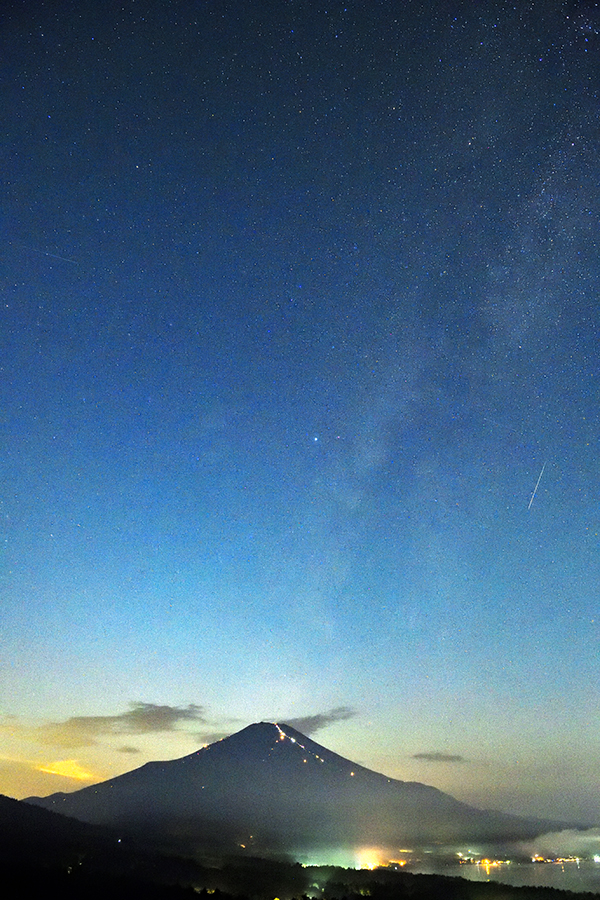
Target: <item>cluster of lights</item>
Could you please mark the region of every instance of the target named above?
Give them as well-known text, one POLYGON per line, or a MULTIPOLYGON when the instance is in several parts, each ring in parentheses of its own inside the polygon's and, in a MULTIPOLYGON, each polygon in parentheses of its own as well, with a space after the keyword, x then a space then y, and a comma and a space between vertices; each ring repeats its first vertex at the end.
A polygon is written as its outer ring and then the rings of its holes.
MULTIPOLYGON (((537 854, 531 857, 531 861, 534 863, 556 863, 561 864, 574 862, 579 864, 581 858, 576 856, 562 857, 545 857, 537 854)), ((600 861, 600 857, 594 857, 594 861, 600 861)))
MULTIPOLYGON (((325 759, 313 751, 309 750, 306 746, 302 744, 293 737, 285 733, 278 723, 274 723, 279 735, 278 740, 281 741, 288 740, 303 750, 306 754, 311 756, 320 763, 324 763, 325 759)), ((355 775, 355 771, 350 771, 349 776, 354 777, 355 775)), ((303 760, 304 764, 308 762, 306 756, 303 760)))
MULTIPOLYGON (((457 853, 458 860, 459 864, 469 864, 481 866, 487 870, 510 864, 511 859, 498 859, 480 858, 470 850, 465 853, 457 853)), ((557 857, 559 856, 544 856, 540 854, 534 854, 531 858, 531 863, 550 864, 559 864, 574 863, 578 865, 583 860, 578 856, 557 857)), ((600 855, 594 855, 592 859, 596 863, 600 863, 600 855)))
MULTIPOLYGON (((278 741, 288 740, 292 743, 295 744, 307 754, 313 756, 313 758, 322 763, 326 761, 319 755, 311 751, 293 737, 286 734, 278 724, 274 723, 279 735, 278 741)), ((306 763, 308 759, 304 758, 304 762, 306 763)), ((354 775, 353 771, 350 775, 354 775)))
MULTIPOLYGON (((278 723, 274 722, 274 724, 279 734, 278 740, 281 741, 288 740, 302 749, 307 754, 311 756, 319 762, 323 764, 326 760, 316 753, 310 750, 302 744, 295 738, 285 733, 278 723)), ((353 769, 348 773, 350 777, 355 777, 356 773, 353 769)), ((387 783, 390 784, 394 781, 390 778, 386 778, 387 783)), ((304 758, 305 764, 308 760, 304 758)))
POLYGON ((458 853, 457 855, 459 859, 459 864, 470 864, 480 866, 484 868, 489 875, 489 869, 499 867, 505 865, 509 865, 511 861, 506 859, 502 860, 485 858, 478 858, 474 856, 465 855, 462 853, 458 853))
MULTIPOLYGON (((402 858, 390 858, 389 853, 395 851, 385 850, 382 848, 372 847, 370 848, 362 848, 356 852, 355 861, 356 868, 362 869, 373 870, 380 867, 403 867, 407 864, 407 860, 402 858)), ((396 851, 397 852, 410 853, 413 851, 407 850, 396 851)))

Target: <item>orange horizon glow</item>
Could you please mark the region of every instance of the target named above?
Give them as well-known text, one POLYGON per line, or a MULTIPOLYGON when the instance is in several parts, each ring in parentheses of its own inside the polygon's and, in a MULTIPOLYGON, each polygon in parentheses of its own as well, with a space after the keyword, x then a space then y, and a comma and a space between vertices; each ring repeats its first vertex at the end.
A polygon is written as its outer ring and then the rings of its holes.
POLYGON ((46 774, 56 775, 80 781, 88 781, 92 782, 100 780, 100 777, 87 771, 75 760, 61 760, 44 765, 35 766, 35 769, 46 774))

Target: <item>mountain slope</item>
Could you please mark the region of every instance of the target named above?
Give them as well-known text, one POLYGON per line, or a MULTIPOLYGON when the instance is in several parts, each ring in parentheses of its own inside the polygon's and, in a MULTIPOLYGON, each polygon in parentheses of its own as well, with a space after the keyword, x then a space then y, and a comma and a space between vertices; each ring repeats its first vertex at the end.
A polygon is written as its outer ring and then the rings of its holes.
POLYGON ((134 842, 121 837, 111 829, 82 822, 0 794, 0 892, 7 897, 18 897, 22 900, 55 894, 60 897, 93 900, 109 896, 114 900, 136 896, 174 898, 181 898, 181 893, 168 890, 168 885, 204 883, 207 873, 194 863, 150 853, 134 842))
POLYGON ((179 760, 150 763, 111 780, 68 794, 55 794, 46 798, 28 798, 28 802, 89 822, 153 834, 164 845, 192 848, 212 848, 221 852, 303 852, 319 849, 373 845, 396 847, 412 843, 515 840, 532 837, 550 828, 547 823, 474 809, 429 786, 392 779, 346 760, 285 725, 258 723, 179 760))

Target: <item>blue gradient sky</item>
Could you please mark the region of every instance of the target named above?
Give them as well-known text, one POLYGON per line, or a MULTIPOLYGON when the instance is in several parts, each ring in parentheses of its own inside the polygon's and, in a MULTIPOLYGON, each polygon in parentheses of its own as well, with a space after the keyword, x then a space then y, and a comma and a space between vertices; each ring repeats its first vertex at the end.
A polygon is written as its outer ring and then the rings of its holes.
POLYGON ((600 154, 597 150, 600 20, 593 4, 415 3, 155 2, 6 4, 1 28, 3 134, 0 287, 2 745, 0 791, 15 796, 74 789, 160 757, 174 757, 259 719, 299 722, 327 747, 391 776, 430 783, 479 806, 599 823, 597 722, 600 566, 598 536, 600 154))

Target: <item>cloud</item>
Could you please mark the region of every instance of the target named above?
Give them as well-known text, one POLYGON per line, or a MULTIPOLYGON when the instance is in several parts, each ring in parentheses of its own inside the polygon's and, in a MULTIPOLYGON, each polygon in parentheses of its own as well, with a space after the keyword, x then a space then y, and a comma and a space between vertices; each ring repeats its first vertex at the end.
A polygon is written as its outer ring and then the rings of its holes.
POLYGON ((107 776, 98 772, 93 772, 83 766, 75 759, 70 759, 46 762, 29 758, 0 754, 0 793, 12 797, 19 798, 36 795, 44 796, 57 790, 74 790, 74 782, 98 782, 107 776))
POLYGON ((420 752, 412 755, 411 759, 422 760, 428 762, 460 763, 462 763, 466 761, 464 757, 460 755, 442 753, 440 752, 420 752))
POLYGON ((195 735, 196 739, 203 744, 210 744, 221 740, 231 735, 231 731, 216 731, 214 732, 202 732, 195 735))
POLYGON ((312 734, 336 722, 348 720, 356 715, 356 711, 349 707, 336 707, 328 712, 295 718, 287 718, 285 721, 286 724, 306 735, 312 734))
POLYGON ((176 731, 179 723, 187 721, 204 722, 203 708, 194 704, 183 707, 176 707, 149 703, 135 702, 128 711, 114 716, 85 716, 73 717, 63 722, 49 723, 34 729, 36 740, 47 745, 70 747, 94 746, 99 736, 112 735, 146 734, 151 733, 176 731))
POLYGON ((600 828, 596 827, 584 830, 566 829, 562 831, 543 834, 536 838, 535 841, 525 842, 518 846, 528 855, 540 854, 546 856, 592 856, 598 849, 600 841, 600 828))
POLYGON ((100 781, 107 777, 106 773, 94 773, 79 765, 76 760, 66 760, 46 763, 39 760, 6 756, 0 755, 0 793, 10 797, 19 798, 34 796, 44 796, 57 791, 71 791, 88 783, 100 781))
POLYGON ((75 759, 58 761, 43 765, 36 765, 35 768, 42 773, 57 775, 79 781, 87 781, 91 782, 98 781, 100 777, 85 770, 75 759))
POLYGON ((125 754, 136 754, 140 752, 139 748, 132 746, 124 745, 116 748, 117 752, 125 754))

